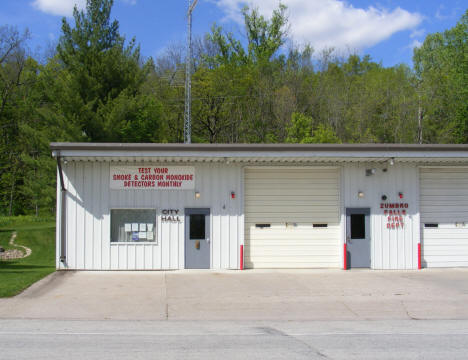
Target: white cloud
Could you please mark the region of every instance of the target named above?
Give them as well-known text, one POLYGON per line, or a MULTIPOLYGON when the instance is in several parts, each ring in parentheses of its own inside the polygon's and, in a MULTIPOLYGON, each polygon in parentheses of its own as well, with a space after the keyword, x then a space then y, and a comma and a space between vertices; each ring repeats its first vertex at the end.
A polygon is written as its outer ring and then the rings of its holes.
MULTIPOLYGON (((392 10, 372 6, 366 9, 356 8, 347 2, 338 0, 283 0, 282 2, 288 7, 290 30, 290 35, 294 41, 302 43, 309 43, 317 50, 322 50, 331 47, 344 50, 351 49, 359 50, 370 47, 390 37, 397 32, 416 28, 422 21, 422 16, 417 13, 411 13, 399 7, 392 10)), ((279 0, 252 0, 248 2, 241 0, 213 0, 224 12, 227 19, 242 23, 240 11, 245 4, 258 8, 260 13, 267 17, 271 15, 272 11, 278 7, 279 0)))
POLYGON ((80 9, 84 9, 86 6, 86 0, 34 0, 32 3, 33 6, 43 12, 46 13, 59 16, 71 16, 73 13, 73 9, 75 5, 80 9))
POLYGON ((123 0, 121 1, 129 5, 136 5, 137 1, 138 0, 123 0))
POLYGON ((419 38, 423 36, 424 36, 425 32, 425 29, 416 29, 412 31, 410 35, 410 38, 419 38))
POLYGON ((422 42, 416 39, 414 40, 409 44, 407 48, 412 49, 421 47, 423 44, 422 42))

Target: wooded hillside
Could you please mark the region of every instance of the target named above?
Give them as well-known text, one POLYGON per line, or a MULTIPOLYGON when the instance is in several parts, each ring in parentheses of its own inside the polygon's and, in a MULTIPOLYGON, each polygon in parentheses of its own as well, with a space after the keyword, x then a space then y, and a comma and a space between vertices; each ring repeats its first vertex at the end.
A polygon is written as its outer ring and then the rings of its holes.
MULTIPOLYGON (((270 143, 274 142, 329 143, 466 143, 468 139, 468 10, 455 27, 444 32, 428 35, 422 46, 414 50, 414 68, 403 65, 385 67, 366 56, 340 56, 331 48, 316 55, 311 47, 286 46, 288 24, 285 7, 281 6, 267 20, 254 9, 244 8, 245 38, 237 37, 215 25, 211 32, 194 43, 192 95, 192 141, 214 143, 270 143)), ((29 33, 19 33, 14 26, 0 26, 0 148, 0 212, 6 215, 52 213, 55 201, 55 161, 50 157, 49 142, 55 141, 118 142, 183 142, 185 48, 174 43, 160 58, 142 58, 136 39, 128 41, 120 34, 118 21, 110 19, 113 0, 89 0, 85 12, 75 10, 73 22, 62 19, 62 34, 56 48, 44 59, 33 58, 28 49, 29 33)))

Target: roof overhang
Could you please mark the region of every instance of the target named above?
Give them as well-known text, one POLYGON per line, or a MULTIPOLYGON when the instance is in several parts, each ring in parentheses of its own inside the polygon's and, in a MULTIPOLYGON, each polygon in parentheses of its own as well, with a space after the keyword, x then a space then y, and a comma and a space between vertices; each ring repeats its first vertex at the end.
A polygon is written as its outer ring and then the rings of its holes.
POLYGON ((329 163, 364 162, 385 163, 392 159, 396 162, 440 163, 468 164, 468 144, 452 145, 430 144, 426 145, 404 144, 153 144, 131 143, 52 143, 51 148, 53 155, 72 161, 152 162, 175 162, 186 163, 190 162, 255 163, 329 163))

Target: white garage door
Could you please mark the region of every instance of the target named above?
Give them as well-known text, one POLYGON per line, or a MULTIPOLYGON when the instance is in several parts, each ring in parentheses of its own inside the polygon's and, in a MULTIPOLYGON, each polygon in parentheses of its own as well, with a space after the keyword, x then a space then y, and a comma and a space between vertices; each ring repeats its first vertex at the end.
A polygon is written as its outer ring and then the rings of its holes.
POLYGON ((468 266, 468 168, 438 168, 421 168, 420 173, 421 207, 420 205, 422 229, 422 250, 423 266, 432 267, 447 267, 468 266))
POLYGON ((249 268, 297 268, 340 267, 340 253, 339 198, 340 180, 339 169, 335 168, 246 168, 245 173, 245 266, 249 268))

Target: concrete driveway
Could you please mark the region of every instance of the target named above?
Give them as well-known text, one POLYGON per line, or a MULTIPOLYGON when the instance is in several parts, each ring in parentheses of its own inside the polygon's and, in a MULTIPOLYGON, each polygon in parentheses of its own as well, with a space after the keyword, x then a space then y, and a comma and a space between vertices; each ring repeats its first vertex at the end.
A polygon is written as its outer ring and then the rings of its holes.
POLYGON ((79 319, 100 320, 105 319, 124 320, 378 320, 431 319, 468 319, 468 269, 445 269, 440 270, 405 271, 333 270, 303 270, 191 271, 141 272, 58 272, 42 280, 14 298, 0 299, 0 319, 79 319))

